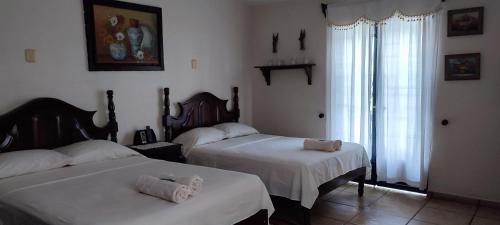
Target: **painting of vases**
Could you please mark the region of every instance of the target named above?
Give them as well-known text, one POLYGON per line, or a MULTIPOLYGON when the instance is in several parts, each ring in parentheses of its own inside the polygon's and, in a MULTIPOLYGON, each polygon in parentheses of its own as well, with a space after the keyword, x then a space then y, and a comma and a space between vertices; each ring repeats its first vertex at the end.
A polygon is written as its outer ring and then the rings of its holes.
POLYGON ((163 70, 162 27, 162 19, 161 8, 141 5, 117 1, 93 0, 84 0, 88 52, 89 60, 89 70, 93 71, 110 70, 163 70))

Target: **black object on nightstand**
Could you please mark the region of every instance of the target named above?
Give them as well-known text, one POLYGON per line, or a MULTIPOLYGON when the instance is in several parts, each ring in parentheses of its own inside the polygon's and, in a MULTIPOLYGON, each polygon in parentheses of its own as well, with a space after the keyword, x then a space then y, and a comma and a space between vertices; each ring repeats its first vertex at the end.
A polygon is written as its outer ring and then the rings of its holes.
POLYGON ((181 144, 170 143, 166 142, 159 142, 151 144, 141 145, 128 146, 132 149, 149 158, 162 160, 182 163, 186 163, 186 159, 182 154, 181 148, 181 144))

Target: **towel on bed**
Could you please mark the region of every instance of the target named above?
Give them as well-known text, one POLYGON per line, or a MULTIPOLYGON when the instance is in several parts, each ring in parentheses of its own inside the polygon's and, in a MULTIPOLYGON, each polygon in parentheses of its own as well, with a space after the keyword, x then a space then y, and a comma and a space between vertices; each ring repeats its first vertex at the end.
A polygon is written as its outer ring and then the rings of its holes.
POLYGON ((175 177, 174 175, 170 174, 161 174, 163 175, 159 175, 160 179, 163 179, 178 183, 189 187, 193 196, 199 193, 202 189, 203 180, 200 176, 196 175, 184 177, 175 177))
POLYGON ((196 175, 195 176, 185 177, 180 177, 175 180, 175 182, 181 184, 185 185, 189 187, 191 191, 191 195, 193 195, 193 196, 197 194, 201 191, 202 187, 203 179, 200 177, 196 175))
POLYGON ((156 177, 146 175, 142 175, 137 179, 136 184, 137 189, 142 193, 163 199, 172 202, 177 203, 181 203, 187 200, 191 194, 191 190, 188 186, 181 184, 165 180, 162 180, 156 177))
POLYGON ((305 139, 304 142, 304 149, 309 150, 315 150, 331 152, 335 151, 340 150, 340 149, 342 145, 342 141, 338 140, 333 141, 331 140, 327 140, 309 139, 305 139))

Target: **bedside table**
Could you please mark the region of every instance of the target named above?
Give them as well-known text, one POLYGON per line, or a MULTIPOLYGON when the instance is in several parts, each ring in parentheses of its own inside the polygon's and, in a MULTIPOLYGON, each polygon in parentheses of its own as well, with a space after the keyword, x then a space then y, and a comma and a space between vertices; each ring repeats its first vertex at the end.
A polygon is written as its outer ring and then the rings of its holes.
POLYGON ((182 144, 177 144, 165 142, 158 142, 156 143, 143 145, 139 145, 127 146, 130 148, 149 158, 162 160, 182 163, 186 163, 186 159, 182 154, 181 148, 182 144))

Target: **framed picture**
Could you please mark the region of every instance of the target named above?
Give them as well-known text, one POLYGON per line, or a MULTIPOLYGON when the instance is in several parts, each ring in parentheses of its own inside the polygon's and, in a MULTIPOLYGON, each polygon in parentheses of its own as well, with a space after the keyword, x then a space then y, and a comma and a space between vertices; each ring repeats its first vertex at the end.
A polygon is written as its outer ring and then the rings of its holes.
POLYGON ((480 80, 480 53, 473 53, 469 54, 445 55, 445 80, 449 81, 450 80, 480 80))
POLYGON ((87 43, 88 63, 90 71, 153 71, 164 70, 162 26, 162 8, 110 0, 83 0, 87 43))
POLYGON ((462 9, 448 11, 448 37, 470 35, 483 34, 483 27, 484 7, 478 7, 474 8, 462 9))

